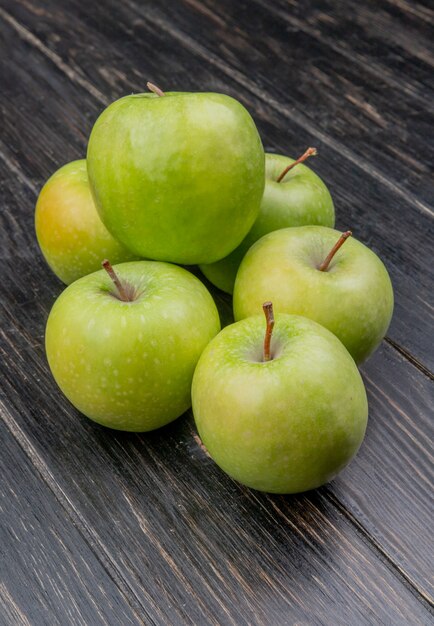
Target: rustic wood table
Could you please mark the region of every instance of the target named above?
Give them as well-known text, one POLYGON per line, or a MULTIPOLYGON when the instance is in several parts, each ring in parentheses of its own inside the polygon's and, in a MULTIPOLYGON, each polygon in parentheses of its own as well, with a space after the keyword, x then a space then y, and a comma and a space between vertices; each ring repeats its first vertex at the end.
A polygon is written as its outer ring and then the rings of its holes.
MULTIPOLYGON (((1 625, 189 624, 282 625, 433 624, 433 563, 432 450, 429 439, 433 408, 433 181, 429 171, 433 163, 433 11, 428 0, 308 0, 302 3, 289 0, 196 0, 164 1, 0 0, 1 349, 1 625), (370 419, 366 440, 354 462, 334 482, 314 492, 292 497, 267 496, 244 488, 224 475, 200 448, 190 412, 166 429, 146 435, 116 433, 94 425, 70 406, 51 379, 44 353, 44 328, 48 313, 62 286, 44 264, 35 240, 33 214, 37 194, 46 178, 63 163, 85 156, 88 134, 97 116, 108 103, 124 94, 143 90, 148 79, 166 89, 218 91, 234 95, 248 107, 257 122, 267 150, 297 156, 310 144, 319 148, 319 156, 311 164, 329 185, 336 203, 338 228, 352 228, 355 235, 381 255, 391 274, 397 299, 393 323, 378 352, 361 368, 369 393, 370 419)), ((224 296, 216 294, 227 321, 230 304, 224 296)))

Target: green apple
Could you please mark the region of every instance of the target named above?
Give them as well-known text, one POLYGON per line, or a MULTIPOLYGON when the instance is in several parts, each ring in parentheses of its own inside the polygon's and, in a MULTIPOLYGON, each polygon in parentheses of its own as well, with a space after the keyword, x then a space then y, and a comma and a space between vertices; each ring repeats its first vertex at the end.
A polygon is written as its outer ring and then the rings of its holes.
POLYGON ((43 255, 51 269, 64 283, 68 284, 100 268, 102 259, 109 257, 115 263, 132 260, 137 257, 116 240, 108 231, 100 219, 90 191, 85 160, 78 160, 66 164, 54 173, 44 185, 37 200, 35 215, 35 226, 37 239, 43 255))
POLYGON ((260 137, 251 116, 239 102, 229 96, 213 93, 164 93, 149 85, 157 93, 144 93, 124 97, 110 105, 100 116, 94 126, 89 141, 87 157, 91 188, 102 220, 110 232, 134 253, 147 258, 184 264, 211 263, 226 256, 237 247, 250 229, 258 214, 265 181, 265 159, 260 137))
POLYGON ((239 266, 244 256, 251 245, 263 236, 273 231, 288 227, 308 225, 321 225, 334 228, 335 218, 334 205, 330 194, 326 186, 319 176, 302 163, 309 157, 316 154, 315 148, 309 148, 303 155, 296 160, 278 154, 266 154, 266 176, 265 187, 259 214, 251 229, 241 244, 233 252, 223 259, 212 264, 200 266, 201 271, 214 285, 232 295, 236 276, 239 266))
POLYGON ((213 339, 202 354, 194 374, 192 389, 192 406, 198 432, 210 455, 221 468, 237 481, 257 490, 283 494, 300 492, 315 488, 329 481, 351 461, 362 443, 367 423, 368 410, 366 394, 361 377, 353 360, 341 342, 329 331, 312 320, 295 315, 281 314, 277 317, 273 337, 270 317, 266 332, 262 316, 250 317, 227 327, 213 339))
POLYGON ((279 311, 302 315, 317 321, 335 334, 346 347, 357 363, 362 362, 375 350, 385 335, 391 320, 393 309, 393 290, 387 270, 375 253, 358 241, 351 237, 340 247, 350 233, 342 235, 338 231, 320 226, 305 226, 285 229, 268 234, 255 243, 243 259, 237 277, 234 292, 234 315, 237 320, 247 317, 255 313, 264 300, 272 300, 279 311))
POLYGON ((199 280, 184 269, 167 263, 144 261, 124 263, 113 268, 105 261, 107 272, 102 270, 82 278, 67 287, 54 304, 48 319, 46 331, 46 351, 50 368, 59 387, 74 406, 91 419, 110 428, 129 431, 149 431, 165 425, 180 416, 191 404, 190 392, 193 373, 201 352, 220 329, 219 315, 211 295, 199 280))

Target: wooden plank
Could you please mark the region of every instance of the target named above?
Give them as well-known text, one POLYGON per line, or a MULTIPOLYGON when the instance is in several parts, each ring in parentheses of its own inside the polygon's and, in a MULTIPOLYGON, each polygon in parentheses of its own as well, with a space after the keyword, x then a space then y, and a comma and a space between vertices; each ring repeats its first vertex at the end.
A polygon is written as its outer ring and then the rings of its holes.
POLYGON ((414 366, 383 342, 381 349, 361 369, 368 392, 370 420, 364 445, 350 467, 330 486, 329 490, 351 515, 353 520, 358 520, 383 551, 418 588, 428 600, 434 601, 434 581, 432 575, 432 557, 434 553, 434 537, 431 531, 432 523, 432 497, 434 482, 434 426, 432 418, 434 411, 434 383, 428 377, 420 375, 414 366))
POLYGON ((0 499, 0 538, 2 557, 0 591, 0 620, 2 624, 29 626, 33 624, 63 625, 68 624, 96 625, 114 624, 142 624, 141 617, 131 606, 110 575, 73 524, 70 518, 42 479, 2 420, 0 427, 2 441, 0 499))
MULTIPOLYGON (((286 21, 268 10, 267 3, 235 3, 230 0, 205 1, 189 0, 176 4, 170 12, 146 8, 133 0, 129 0, 126 5, 132 5, 144 20, 154 17, 170 27, 187 34, 193 33, 196 44, 217 55, 230 68, 243 74, 245 85, 266 100, 274 100, 281 111, 291 109, 291 115, 309 132, 320 135, 324 143, 341 151, 357 165, 365 167, 372 175, 391 181, 397 188, 415 195, 417 200, 433 208, 433 191, 431 173, 434 162, 434 148, 427 145, 426 137, 433 125, 432 91, 425 90, 425 99, 416 100, 397 86, 393 86, 338 52, 331 54, 329 48, 319 39, 288 25, 286 21)), ((427 78, 431 68, 427 65, 427 78)))
MULTIPOLYGON (((11 7, 24 25, 5 14, 10 26, 3 36, 11 45, 9 65, 3 69, 5 76, 4 98, 12 97, 20 103, 19 116, 28 136, 24 137, 17 129, 16 119, 17 111, 13 111, 7 121, 5 143, 21 148, 20 167, 25 175, 41 182, 64 160, 84 155, 87 134, 100 108, 95 100, 105 102, 130 91, 142 88, 148 78, 168 86, 173 79, 175 89, 206 88, 227 92, 239 98, 253 113, 261 131, 266 149, 297 154, 310 144, 318 146, 318 136, 307 132, 290 117, 281 117, 275 109, 243 87, 222 66, 206 64, 207 52, 183 35, 169 34, 149 20, 148 15, 138 20, 125 3, 105 12, 96 4, 86 15, 86 23, 80 17, 80 8, 56 10, 48 0, 41 9, 45 18, 35 22, 34 15, 17 2, 11 7), (34 63, 31 73, 35 75, 35 80, 19 65, 23 47, 29 50, 36 47, 48 58, 48 63, 34 63), (17 73, 37 99, 40 119, 37 125, 30 124, 34 116, 33 103, 15 91, 17 73), (51 160, 49 169, 39 155, 49 138, 51 160), (53 107, 53 119, 47 125, 45 112, 51 103, 53 107), (61 73, 66 73, 79 87, 62 82, 61 73), (35 154, 28 154, 26 143, 33 145, 35 154), (55 31, 59 39, 55 42, 48 34, 55 31), (73 110, 67 115, 64 99, 73 110), (66 145, 62 136, 63 125, 68 139, 66 145), (93 46, 92 59, 87 53, 89 46, 93 46), (20 36, 21 44, 15 41, 15 32, 20 36), (28 28, 34 28, 37 36, 32 33, 28 28), (68 65, 62 60, 66 54, 68 65)), ((433 222, 430 214, 424 213, 390 188, 359 169, 331 147, 323 146, 319 140, 320 155, 312 165, 330 186, 337 208, 337 227, 344 228, 351 226, 356 236, 380 254, 390 271, 396 294, 396 309, 388 337, 425 368, 434 370, 434 357, 427 341, 434 317, 431 299, 430 244, 433 234, 433 222)))
MULTIPOLYGON (((403 356, 384 341, 380 348, 361 369, 368 394, 370 419, 364 444, 351 465, 332 483, 321 490, 323 496, 334 503, 378 548, 384 557, 394 563, 407 580, 412 583, 429 603, 434 602, 434 582, 432 576, 432 556, 434 552, 434 538, 431 532, 432 522, 432 494, 434 483, 434 425, 432 419, 434 412, 434 384, 431 376, 424 376, 403 356)), ((218 302, 220 310, 226 305, 224 312, 226 323, 231 323, 230 299, 224 295, 218 302)))
MULTIPOLYGON (((40 264, 14 259, 15 275, 4 285, 16 304, 14 320, 7 313, 3 339, 6 350, 0 364, 2 387, 9 404, 3 408, 4 419, 84 535, 134 597, 145 616, 159 623, 231 624, 356 623, 428 624, 431 618, 428 609, 388 562, 361 536, 347 515, 341 515, 324 490, 289 498, 261 495, 240 487, 222 473, 197 445, 190 415, 164 429, 148 435, 110 432, 81 417, 59 393, 48 371, 43 354, 43 316, 34 314, 43 302, 46 307, 52 298, 50 279, 40 282, 45 270, 40 264)), ((400 506, 408 506, 403 497, 400 506)))
POLYGON ((308 0, 302 4, 285 0, 277 0, 271 4, 261 0, 253 0, 272 13, 276 21, 283 21, 292 30, 300 31, 324 44, 330 49, 329 56, 335 53, 346 58, 351 65, 357 64, 363 73, 369 72, 394 88, 416 99, 427 107, 433 105, 426 96, 433 91, 432 68, 434 49, 432 34, 432 24, 434 20, 434 11, 415 2, 379 0, 366 0, 361 3, 349 3, 344 0, 308 0))

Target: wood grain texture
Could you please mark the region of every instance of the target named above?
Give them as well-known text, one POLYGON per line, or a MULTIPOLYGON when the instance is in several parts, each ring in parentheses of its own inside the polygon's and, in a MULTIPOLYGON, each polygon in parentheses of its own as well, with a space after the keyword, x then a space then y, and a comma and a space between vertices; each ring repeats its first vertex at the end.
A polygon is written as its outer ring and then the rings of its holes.
MULTIPOLYGON (((275 619, 287 610, 292 619, 307 615, 318 622, 321 610, 337 623, 352 615, 356 623, 370 623, 361 618, 369 605, 371 615, 390 616, 389 602, 397 603, 389 588, 397 589, 398 580, 361 541, 347 515, 358 518, 357 528, 380 545, 380 554, 393 562, 426 597, 429 572, 429 519, 425 502, 426 464, 407 451, 416 436, 418 451, 426 442, 425 422, 413 423, 427 408, 418 398, 428 402, 426 380, 413 366, 396 362, 397 354, 388 346, 389 371, 405 370, 396 377, 398 387, 407 381, 412 391, 416 385, 423 390, 409 404, 412 417, 401 421, 399 412, 379 410, 370 390, 371 418, 367 441, 355 463, 330 487, 310 496, 294 498, 272 498, 256 495, 233 484, 221 474, 192 437, 191 416, 160 433, 139 437, 115 434, 93 425, 76 413, 59 393, 46 368, 43 350, 43 323, 60 286, 39 261, 31 265, 29 258, 6 260, 9 279, 4 286, 12 306, 4 312, 3 388, 9 404, 8 424, 28 448, 28 454, 42 464, 44 475, 90 543, 110 564, 114 578, 119 578, 139 603, 145 579, 159 577, 167 584, 162 614, 156 596, 146 596, 141 609, 151 619, 161 622, 175 619, 188 622, 188 615, 172 608, 186 601, 185 579, 193 579, 193 585, 205 603, 193 617, 206 623, 215 615, 226 624, 224 606, 235 623, 243 623, 241 615, 264 615, 271 601, 275 619), (309 603, 315 582, 307 583, 304 577, 299 584, 308 591, 302 596, 293 572, 314 562, 312 579, 329 591, 314 611, 309 603), (334 597, 349 594, 340 589, 342 573, 348 587, 362 594, 363 601, 353 601, 343 614, 341 604, 333 609, 334 597), (264 567, 269 587, 266 597, 249 604, 256 595, 248 574, 249 568, 260 571, 259 581, 264 578, 264 567), (287 519, 286 534, 302 535, 302 542, 273 541, 281 520, 287 519), (346 497, 347 508, 343 517, 335 510, 329 494, 346 497), (382 587, 381 596, 386 605, 382 614, 374 600, 376 593, 364 577, 382 587), (208 586, 199 584, 204 558, 210 568, 208 586), (395 436, 388 420, 417 434, 395 436), (246 602, 236 612, 232 593, 247 594, 246 602), (287 576, 278 569, 279 593, 273 590, 277 584, 272 562, 280 562, 287 576), (330 523, 325 546, 314 543, 330 523), (275 521, 263 537, 263 516, 275 521), (420 486, 409 478, 415 461, 420 486), (241 562, 227 569, 226 562, 233 563, 233 551, 237 551, 241 562), (294 593, 294 585, 300 603, 294 608, 288 589, 294 593), (394 452, 398 446, 404 450, 397 467, 394 452), (254 553, 263 545, 260 562, 254 553), (337 547, 342 543, 345 547, 345 559, 337 547), (315 555, 318 550, 322 556, 318 565, 315 555), (192 531, 200 519, 200 532, 192 531), (240 523, 244 539, 239 543, 240 523), (392 431, 385 440, 383 429, 392 431), (218 588, 217 601, 212 593, 218 588), (163 550, 159 535, 163 533, 163 550)), ((10 180, 12 194, 4 200, 13 209, 22 202, 19 183, 14 190, 10 180)), ((385 364, 379 353, 370 364, 374 378, 385 364)), ((393 609, 394 623, 405 623, 409 616, 393 609)), ((384 395, 396 398, 396 392, 386 380, 384 395)), ((415 623, 429 623, 429 617, 415 614, 415 623)), ((159 586, 152 594, 162 594, 159 586)), ((404 387, 403 396, 412 394, 404 387)))
POLYGON ((4 420, 0 424, 2 451, 0 459, 1 475, 0 506, 0 536, 1 554, 0 577, 0 623, 7 625, 21 625, 50 624, 63 626, 67 624, 119 625, 142 624, 140 616, 136 613, 93 551, 75 527, 68 515, 38 473, 11 432, 6 429, 7 416, 2 410, 0 400, 0 411, 4 420))
POLYGON ((416 100, 395 86, 388 85, 379 75, 373 75, 368 66, 362 67, 336 51, 331 55, 327 46, 319 39, 290 25, 284 18, 290 7, 278 20, 265 1, 235 3, 230 0, 205 1, 189 0, 176 4, 172 11, 165 13, 150 10, 134 0, 128 0, 145 19, 158 19, 182 33, 195 33, 194 41, 212 54, 216 54, 231 70, 243 72, 245 86, 266 99, 274 99, 281 109, 290 109, 293 116, 307 131, 320 135, 325 144, 341 151, 373 176, 393 183, 398 191, 417 193, 413 200, 418 205, 422 199, 432 208, 434 194, 430 174, 434 166, 434 150, 426 145, 425 136, 432 126, 434 109, 431 91, 426 90, 425 99, 416 100))
POLYGON ((424 9, 420 4, 399 0, 395 2, 371 0, 361 3, 350 3, 343 0, 308 0, 302 3, 279 0, 269 4, 262 0, 255 0, 273 14, 277 21, 282 21, 290 27, 319 41, 341 57, 345 57, 350 65, 359 67, 363 74, 369 73, 399 92, 416 99, 426 107, 432 108, 428 95, 433 91, 432 69, 434 54, 432 31, 434 12, 428 8, 424 9))
POLYGON ((93 424, 78 414, 58 392, 44 361, 42 341, 43 318, 33 314, 36 299, 48 306, 53 295, 49 276, 41 288, 42 265, 24 261, 9 289, 13 289, 15 302, 27 298, 17 320, 8 319, 7 337, 16 325, 31 329, 31 337, 42 337, 31 346, 20 334, 2 359, 3 386, 10 408, 3 413, 10 428, 95 551, 102 556, 115 579, 120 579, 138 604, 145 617, 158 623, 249 624, 325 623, 356 623, 429 624, 430 614, 391 564, 329 499, 327 489, 296 497, 273 497, 254 493, 234 483, 205 455, 195 438, 190 414, 163 430, 147 435, 116 434, 93 424))
MULTIPOLYGON (((84 7, 80 3, 18 2, 1 13, 0 33, 9 56, 0 56, 2 125, 0 149, 0 182, 4 209, 0 214, 0 252, 5 273, 1 288, 1 412, 7 426, 33 466, 33 475, 23 471, 23 484, 40 481, 41 505, 48 511, 55 496, 52 519, 55 527, 60 504, 74 524, 74 535, 66 524, 64 544, 90 550, 89 562, 103 563, 102 573, 120 589, 113 594, 128 619, 161 624, 429 624, 433 622, 430 552, 432 548, 429 501, 432 479, 429 412, 433 410, 431 380, 386 343, 363 369, 370 399, 370 421, 367 440, 355 462, 331 485, 306 495, 289 498, 264 496, 244 489, 222 474, 201 448, 189 413, 167 429, 146 436, 114 433, 87 422, 61 396, 48 372, 43 349, 44 324, 51 306, 62 287, 42 262, 33 235, 33 206, 38 188, 49 174, 64 161, 83 156, 90 127, 104 103, 128 91, 142 89, 145 79, 173 81, 176 88, 206 86, 238 95, 253 112, 268 145, 283 152, 290 141, 297 151, 316 138, 314 133, 298 137, 303 128, 288 115, 284 124, 274 108, 226 72, 225 60, 206 65, 204 45, 172 27, 170 10, 158 27, 161 6, 149 2, 150 20, 132 3, 84 7)), ((333 150, 333 158, 317 160, 319 172, 331 182, 342 207, 341 216, 358 224, 366 241, 381 250, 393 275, 399 298, 392 335, 415 359, 430 363, 430 351, 423 334, 428 332, 429 250, 426 234, 431 226, 426 213, 402 201, 402 197, 333 150), (393 203, 400 214, 399 224, 381 206, 374 224, 364 224, 375 203, 393 203)), ((18 608, 9 602, 9 612, 27 606, 18 594, 23 585, 33 586, 31 606, 43 606, 44 596, 35 584, 34 570, 23 568, 20 585, 11 577, 8 593, 18 608)), ((79 587, 70 586, 71 602, 84 612, 79 587)), ((40 569, 47 576, 55 559, 37 555, 40 569)), ((83 559, 74 564, 85 586, 88 579, 83 559)), ((228 299, 215 294, 228 322, 228 299)), ((65 609, 55 594, 51 600, 60 617, 65 609)), ((60 569, 59 587, 70 577, 60 569)), ((27 494, 30 512, 39 510, 27 494)), ((56 554, 56 543, 47 546, 48 554, 56 554)))
MULTIPOLYGON (((64 72, 65 57, 73 81, 80 87, 76 92, 70 84, 63 96, 75 110, 72 119, 82 123, 78 134, 71 138, 84 154, 90 123, 101 109, 95 102, 106 102, 132 90, 142 90, 148 78, 166 85, 173 83, 173 89, 197 88, 223 91, 238 97, 252 112, 260 128, 267 150, 297 155, 308 145, 319 145, 321 155, 311 164, 330 186, 337 208, 337 227, 346 229, 351 226, 356 236, 382 256, 391 275, 396 294, 396 310, 388 336, 428 370, 434 371, 434 357, 428 340, 434 317, 431 287, 430 251, 433 234, 433 221, 431 215, 420 210, 382 182, 372 178, 332 147, 322 144, 323 137, 300 127, 284 107, 281 113, 234 80, 236 73, 225 66, 210 64, 208 53, 191 39, 178 31, 168 33, 167 19, 161 25, 155 16, 156 5, 147 4, 143 19, 127 4, 111 6, 109 12, 95 6, 81 15, 80 5, 59 10, 54 3, 44 2, 44 20, 36 20, 26 4, 21 0, 13 5, 13 17, 22 20, 11 25, 10 39, 18 33, 24 44, 41 47, 41 55, 47 57, 45 78, 40 75, 40 62, 34 69, 38 77, 32 86, 32 93, 39 93, 38 102, 44 107, 45 100, 43 83, 50 88, 54 78, 64 72), (56 31, 57 41, 48 35, 56 31), (35 35, 29 30, 34 22, 35 35)), ((38 146, 43 145, 47 131, 52 135, 54 143, 61 143, 57 128, 36 128, 42 138, 38 146)), ((36 173, 32 163, 26 164, 27 156, 25 144, 22 148, 21 165, 25 174, 36 173)), ((22 123, 27 124, 26 116, 33 114, 31 103, 27 103, 22 95, 23 116, 22 123)), ((62 123, 66 113, 62 110, 54 123, 62 123)), ((209 33, 213 25, 201 23, 201 29, 209 33)), ((20 138, 14 135, 13 144, 19 146, 20 138)), ((8 67, 11 82, 15 71, 8 67)), ((63 107, 57 95, 57 110, 63 107)), ((51 172, 45 170, 40 182, 51 172)), ((59 93, 60 83, 53 93, 59 93)))
POLYGON ((434 538, 432 532, 434 469, 434 426, 432 418, 434 411, 434 384, 428 377, 420 376, 415 368, 384 342, 380 349, 361 369, 368 392, 370 421, 365 442, 351 466, 340 475, 328 489, 351 515, 353 520, 358 520, 383 551, 416 586, 428 600, 434 600, 434 581, 432 575, 432 556, 434 552, 434 538))

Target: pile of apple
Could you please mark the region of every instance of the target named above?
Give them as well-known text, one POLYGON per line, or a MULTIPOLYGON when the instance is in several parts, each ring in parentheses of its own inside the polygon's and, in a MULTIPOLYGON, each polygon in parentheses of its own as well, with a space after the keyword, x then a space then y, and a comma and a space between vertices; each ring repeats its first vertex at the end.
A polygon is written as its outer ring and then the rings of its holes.
POLYGON ((368 412, 366 393, 357 365, 375 350, 389 327, 393 308, 393 291, 387 271, 377 255, 347 233, 334 231, 334 207, 329 191, 321 179, 302 162, 316 152, 311 147, 297 160, 264 152, 256 126, 246 109, 236 99, 217 93, 165 93, 148 82, 150 92, 124 97, 111 104, 97 120, 90 135, 86 160, 72 162, 59 169, 42 188, 36 207, 36 232, 42 252, 56 276, 69 285, 53 305, 46 327, 46 352, 53 376, 66 397, 87 417, 110 428, 143 432, 168 424, 192 406, 198 432, 213 459, 226 473, 252 488, 277 493, 293 493, 314 488, 332 479, 355 455, 364 437, 368 412), (235 323, 220 331, 219 315, 211 294, 199 279, 180 265, 198 265, 212 283, 233 295, 235 323))

